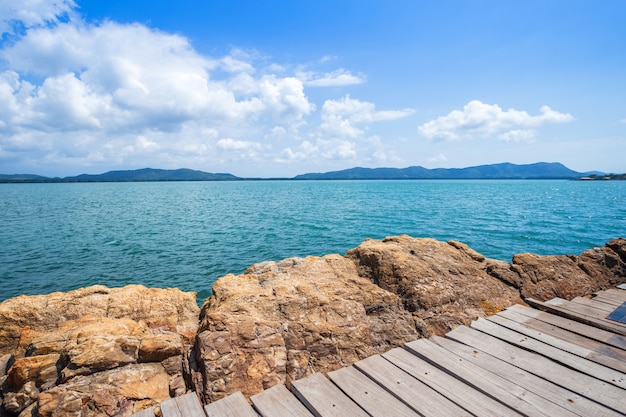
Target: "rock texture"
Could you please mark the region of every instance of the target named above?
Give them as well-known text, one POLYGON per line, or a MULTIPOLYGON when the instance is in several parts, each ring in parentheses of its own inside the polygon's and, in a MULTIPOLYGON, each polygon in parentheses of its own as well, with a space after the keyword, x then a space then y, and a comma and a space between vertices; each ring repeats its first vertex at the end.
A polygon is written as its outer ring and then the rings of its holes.
POLYGON ((367 240, 357 247, 347 252, 346 257, 354 261, 358 268, 360 275, 381 287, 400 296, 406 310, 425 323, 422 333, 427 336, 434 334, 442 335, 461 324, 468 324, 477 318, 496 313, 506 307, 516 303, 522 303, 518 291, 487 273, 488 263, 484 257, 467 246, 458 242, 445 243, 431 239, 417 239, 405 235, 381 240, 367 240))
POLYGON ((117 289, 95 286, 69 292, 30 297, 22 296, 0 303, 0 416, 85 416, 108 415, 126 416, 193 389, 207 403, 239 390, 248 396, 278 383, 287 383, 315 372, 328 372, 420 337, 442 334, 459 325, 496 312, 529 297, 545 300, 555 297, 574 298, 626 282, 626 239, 616 239, 576 256, 515 255, 511 263, 488 259, 462 243, 399 236, 378 240, 367 240, 346 254, 290 259, 253 265, 241 276, 228 275, 216 281, 200 312, 193 294, 174 289, 151 289, 135 285, 117 289))
POLYGON ((329 255, 321 258, 289 259, 276 263, 272 262, 253 265, 241 276, 229 275, 217 281, 213 287, 213 294, 202 307, 202 320, 198 336, 198 362, 204 375, 206 400, 214 401, 236 390, 250 395, 279 383, 289 383, 294 380, 319 371, 328 371, 348 365, 373 354, 383 352, 419 336, 412 315, 403 309, 400 298, 359 276, 353 262, 338 255, 329 255))
POLYGON ((2 410, 12 414, 51 416, 129 415, 141 409, 156 405, 172 396, 184 394, 188 389, 184 378, 190 375, 190 365, 187 359, 197 330, 199 310, 193 293, 184 293, 176 289, 151 289, 135 285, 117 289, 95 286, 65 293, 54 293, 47 296, 17 297, 0 304, 0 355, 0 367, 2 410))

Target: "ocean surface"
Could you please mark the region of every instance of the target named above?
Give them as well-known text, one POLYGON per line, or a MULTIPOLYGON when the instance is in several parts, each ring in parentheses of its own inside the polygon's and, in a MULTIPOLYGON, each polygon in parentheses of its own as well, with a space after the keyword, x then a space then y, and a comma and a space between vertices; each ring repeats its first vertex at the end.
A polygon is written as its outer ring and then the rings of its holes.
POLYGON ((213 281, 229 273, 240 274, 253 263, 290 257, 336 253, 343 254, 367 238, 379 239, 399 234, 465 242, 484 256, 509 261, 515 253, 530 252, 540 254, 578 254, 591 247, 604 245, 611 238, 626 237, 626 180, 612 182, 471 180, 439 181, 271 181, 41 184, 0 184, 0 301, 22 294, 43 294, 99 284, 115 287, 138 283, 151 287, 174 287, 197 292, 200 303, 210 295, 213 281))

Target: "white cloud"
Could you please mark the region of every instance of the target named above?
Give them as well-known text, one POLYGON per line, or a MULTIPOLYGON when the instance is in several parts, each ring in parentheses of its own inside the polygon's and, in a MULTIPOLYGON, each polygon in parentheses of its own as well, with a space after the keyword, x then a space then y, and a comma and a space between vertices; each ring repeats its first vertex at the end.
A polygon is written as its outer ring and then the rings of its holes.
POLYGON ((0 34, 7 33, 14 33, 15 25, 22 25, 27 28, 49 24, 57 22, 60 17, 67 16, 73 13, 73 9, 77 6, 73 0, 59 0, 55 1, 45 0, 0 0, 0 34))
POLYGON ((216 143, 217 147, 223 150, 233 152, 238 152, 254 150, 258 150, 262 148, 261 144, 254 142, 239 140, 235 140, 231 138, 224 138, 226 139, 221 139, 216 143))
POLYGON ((354 85, 364 83, 366 80, 363 74, 355 75, 341 67, 340 69, 326 73, 319 73, 311 71, 299 72, 296 74, 297 78, 301 80, 304 85, 314 87, 330 87, 354 85))
POLYGON ((414 112, 410 109, 385 111, 376 111, 374 103, 353 99, 348 95, 339 100, 326 100, 323 105, 321 114, 322 122, 320 129, 323 134, 340 137, 355 138, 362 136, 365 130, 356 126, 359 125, 367 125, 374 122, 398 119, 408 116, 414 112))
POLYGON ((505 132, 499 135, 498 138, 502 141, 509 143, 532 142, 536 136, 536 131, 529 129, 527 130, 518 129, 505 132))
POLYGON ((499 134, 503 140, 528 139, 530 134, 528 128, 540 126, 549 123, 563 123, 575 120, 572 115, 556 112, 546 105, 540 108, 541 115, 531 116, 528 112, 511 109, 504 112, 500 106, 487 104, 480 101, 474 100, 465 105, 463 110, 455 110, 445 116, 441 116, 419 126, 419 132, 428 139, 458 140, 479 137, 488 137, 499 134))

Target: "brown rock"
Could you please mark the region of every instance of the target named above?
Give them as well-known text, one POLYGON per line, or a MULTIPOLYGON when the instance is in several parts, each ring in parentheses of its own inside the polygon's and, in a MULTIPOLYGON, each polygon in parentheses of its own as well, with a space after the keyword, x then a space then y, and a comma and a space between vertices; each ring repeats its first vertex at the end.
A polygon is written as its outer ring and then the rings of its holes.
POLYGON ((366 240, 357 247, 348 251, 346 257, 352 259, 358 267, 359 275, 368 279, 379 286, 400 296, 406 309, 425 322, 428 333, 443 335, 460 324, 468 324, 474 319, 495 313, 510 305, 522 302, 517 291, 487 273, 487 266, 496 264, 487 262, 484 257, 463 244, 456 242, 445 243, 430 239, 417 239, 404 235, 381 240, 366 240))
POLYGON ((128 416, 139 410, 150 406, 154 406, 169 398, 169 376, 160 364, 148 363, 150 364, 132 364, 123 367, 86 376, 79 376, 63 386, 55 387, 40 394, 38 402, 38 415, 44 417, 48 416, 61 417, 78 416, 82 417, 107 415, 128 416))
POLYGON ((142 321, 150 328, 171 331, 182 335, 187 344, 192 341, 197 330, 199 309, 196 303, 195 293, 186 293, 176 289, 158 289, 135 285, 112 289, 97 285, 64 293, 55 293, 39 296, 20 296, 0 303, 0 355, 12 352, 18 345, 22 331, 26 326, 37 332, 49 331, 57 328, 62 323, 68 320, 75 320, 86 316, 116 318, 129 318, 137 322, 142 321))
POLYGON ((6 411, 16 414, 20 413, 38 399, 39 392, 34 381, 30 381, 23 385, 21 389, 17 392, 10 392, 5 395, 3 402, 3 406, 6 411))
POLYGON ((8 376, 7 383, 10 388, 19 389, 23 387, 28 381, 36 382, 37 386, 45 389, 53 385, 58 377, 58 372, 60 365, 60 354, 48 354, 29 357, 18 358, 11 367, 8 372, 8 376))
MULTIPOLYGON (((523 297, 531 297, 543 301, 558 297, 568 299, 591 294, 602 289, 606 289, 626 281, 626 265, 617 253, 608 245, 603 248, 595 248, 585 251, 579 256, 570 255, 562 256, 541 256, 533 254, 519 254, 514 256, 512 268, 520 275, 522 283, 520 289, 523 297)), ((614 245, 619 251, 619 243, 624 239, 615 239, 614 245)))
POLYGON ((622 261, 626 263, 626 239, 624 238, 618 238, 610 241, 605 245, 619 255, 622 261))
POLYGON ((213 401, 238 390, 249 396, 278 383, 289 383, 293 380, 320 371, 329 371, 352 363, 373 354, 382 352, 418 337, 412 316, 403 310, 399 298, 358 276, 355 266, 352 262, 338 255, 329 255, 322 258, 288 259, 277 263, 271 262, 254 265, 241 276, 229 275, 218 280, 213 287, 213 294, 202 308, 202 320, 197 340, 198 363, 204 375, 206 400, 213 401))
POLYGON ((117 289, 96 286, 63 294, 57 292, 48 296, 20 297, 0 303, 0 326, 8 340, 0 340, 0 348, 10 352, 0 357, 0 371, 8 368, 5 382, 0 389, 0 393, 4 398, 0 412, 55 415, 126 415, 169 398, 169 394, 180 395, 187 391, 184 372, 193 373, 183 356, 191 347, 198 324, 198 309, 194 293, 184 293, 176 289, 163 290, 134 286, 117 289), (139 361, 148 363, 137 365, 139 361))

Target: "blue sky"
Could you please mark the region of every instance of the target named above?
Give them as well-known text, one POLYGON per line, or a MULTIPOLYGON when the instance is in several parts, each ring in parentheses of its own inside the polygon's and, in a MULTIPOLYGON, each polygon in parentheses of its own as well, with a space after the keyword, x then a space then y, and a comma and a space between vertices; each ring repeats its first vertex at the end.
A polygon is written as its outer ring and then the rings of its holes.
POLYGON ((389 166, 462 167, 501 162, 525 163, 558 161, 578 171, 626 172, 626 1, 549 0, 517 2, 481 0, 436 1, 200 1, 0 0, 0 173, 31 173, 62 176, 122 169, 183 167, 253 177, 278 177, 363 166, 372 167, 389 166))

